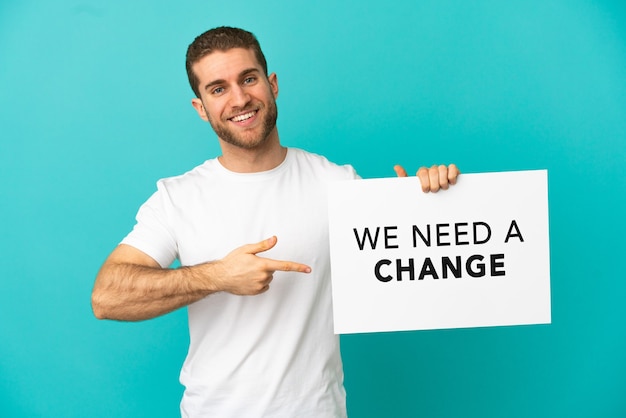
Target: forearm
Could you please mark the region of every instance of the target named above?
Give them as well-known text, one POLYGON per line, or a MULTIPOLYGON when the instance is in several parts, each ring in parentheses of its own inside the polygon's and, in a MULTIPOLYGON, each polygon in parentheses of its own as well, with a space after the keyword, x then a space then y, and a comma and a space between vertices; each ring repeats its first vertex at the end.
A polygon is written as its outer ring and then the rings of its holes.
POLYGON ((92 295, 92 305, 95 316, 100 319, 111 319, 127 321, 135 321, 153 318, 165 314, 192 303, 216 291, 211 287, 210 279, 211 263, 193 267, 184 267, 176 269, 166 269, 128 263, 109 262, 104 265, 98 275, 92 295))
POLYGON ((131 321, 143 320, 162 315, 197 301, 212 293, 224 291, 234 295, 257 295, 268 290, 275 271, 285 271, 307 273, 311 271, 309 266, 295 262, 276 260, 258 257, 257 253, 267 251, 276 245, 277 239, 275 236, 257 243, 244 245, 233 250, 222 259, 189 267, 174 269, 165 269, 160 267, 158 262, 139 250, 124 244, 119 245, 106 260, 97 276, 92 295, 92 306, 95 316, 100 319, 111 319, 131 321))

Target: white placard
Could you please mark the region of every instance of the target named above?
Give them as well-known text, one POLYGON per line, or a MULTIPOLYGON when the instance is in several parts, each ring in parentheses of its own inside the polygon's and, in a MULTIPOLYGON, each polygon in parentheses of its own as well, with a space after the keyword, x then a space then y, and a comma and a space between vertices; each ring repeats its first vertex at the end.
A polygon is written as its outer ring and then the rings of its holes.
POLYGON ((528 171, 474 174, 462 174, 455 186, 437 193, 423 193, 416 177, 333 182, 329 190, 329 212, 334 324, 335 334, 551 323, 547 170, 528 171))

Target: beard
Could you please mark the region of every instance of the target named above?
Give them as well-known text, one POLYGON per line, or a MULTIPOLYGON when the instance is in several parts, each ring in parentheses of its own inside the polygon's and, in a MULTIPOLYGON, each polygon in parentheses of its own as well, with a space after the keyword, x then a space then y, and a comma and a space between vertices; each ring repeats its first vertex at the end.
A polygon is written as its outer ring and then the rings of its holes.
MULTIPOLYGON (((220 120, 213 120, 205 110, 208 120, 218 137, 224 141, 232 145, 243 149, 250 150, 260 147, 266 142, 270 134, 275 129, 277 118, 277 107, 274 98, 266 106, 260 105, 258 111, 266 110, 262 122, 260 131, 240 132, 236 132, 228 126, 228 121, 224 122, 220 120)), ((243 111, 251 110, 256 106, 252 105, 240 110, 243 111)))

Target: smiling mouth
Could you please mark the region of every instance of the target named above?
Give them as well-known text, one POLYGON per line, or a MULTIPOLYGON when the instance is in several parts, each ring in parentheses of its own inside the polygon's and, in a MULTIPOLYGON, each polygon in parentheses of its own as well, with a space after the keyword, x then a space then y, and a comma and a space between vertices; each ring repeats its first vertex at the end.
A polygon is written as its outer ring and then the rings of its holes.
POLYGON ((253 117, 257 112, 256 110, 232 117, 230 120, 234 122, 240 122, 244 121, 253 117))

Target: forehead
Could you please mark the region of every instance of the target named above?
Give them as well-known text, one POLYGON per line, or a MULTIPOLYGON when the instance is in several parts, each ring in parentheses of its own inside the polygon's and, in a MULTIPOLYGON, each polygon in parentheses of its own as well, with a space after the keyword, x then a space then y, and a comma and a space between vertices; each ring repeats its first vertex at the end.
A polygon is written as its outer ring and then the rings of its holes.
POLYGON ((262 66, 257 60, 253 51, 249 49, 239 48, 235 48, 224 51, 215 51, 205 56, 195 63, 192 68, 198 79, 201 85, 216 80, 227 80, 238 77, 241 72, 253 68, 257 69, 261 72, 263 72, 262 66))

